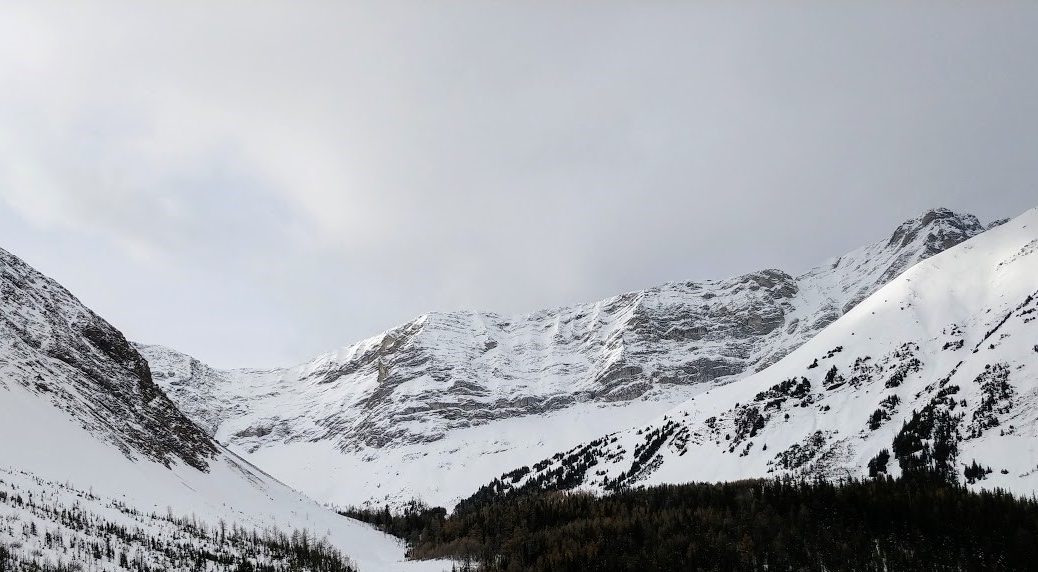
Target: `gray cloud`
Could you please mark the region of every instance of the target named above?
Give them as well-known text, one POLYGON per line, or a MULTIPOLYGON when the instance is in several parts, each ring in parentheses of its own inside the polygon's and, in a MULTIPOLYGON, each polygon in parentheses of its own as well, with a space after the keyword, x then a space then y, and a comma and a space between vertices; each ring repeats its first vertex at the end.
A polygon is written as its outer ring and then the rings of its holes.
POLYGON ((901 220, 937 205, 967 210, 989 219, 1034 207, 1038 177, 1037 7, 1032 4, 749 4, 726 6, 697 3, 428 3, 198 4, 71 6, 36 2, 0 7, 0 242, 61 280, 134 338, 176 346, 223 365, 282 364, 372 334, 426 311, 468 308, 520 311, 592 299, 669 280, 721 277, 770 265, 797 271, 886 233, 901 220))

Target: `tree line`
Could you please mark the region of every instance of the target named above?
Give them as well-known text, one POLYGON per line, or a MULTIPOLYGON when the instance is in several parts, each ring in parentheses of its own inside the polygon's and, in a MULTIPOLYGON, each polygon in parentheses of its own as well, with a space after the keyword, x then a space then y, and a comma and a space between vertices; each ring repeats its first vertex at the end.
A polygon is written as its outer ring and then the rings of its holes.
POLYGON ((522 571, 820 570, 837 571, 926 570, 1031 570, 1038 561, 1038 502, 1000 490, 975 492, 933 473, 931 478, 918 474, 906 479, 881 478, 838 482, 779 479, 712 484, 698 483, 623 490, 607 496, 557 491, 535 491, 462 504, 452 513, 413 502, 402 511, 350 509, 342 513, 366 521, 409 542, 409 557, 454 559, 457 570, 522 571))

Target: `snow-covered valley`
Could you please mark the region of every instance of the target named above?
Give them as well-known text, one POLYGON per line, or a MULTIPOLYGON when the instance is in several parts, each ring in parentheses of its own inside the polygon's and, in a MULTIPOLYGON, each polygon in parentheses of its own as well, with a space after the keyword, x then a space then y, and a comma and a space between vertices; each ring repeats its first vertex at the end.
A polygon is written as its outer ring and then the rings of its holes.
POLYGON ((838 478, 937 470, 977 487, 1002 487, 1030 495, 1038 484, 1038 209, 1000 225, 982 226, 975 218, 938 209, 903 224, 888 238, 829 261, 797 278, 773 269, 716 282, 670 284, 593 303, 512 317, 464 312, 431 315, 294 368, 271 370, 218 370, 170 349, 132 343, 62 287, 1 250, 3 313, 0 328, 0 468, 0 543, 9 562, 59 567, 75 561, 95 570, 196 568, 213 570, 238 562, 287 570, 295 541, 305 538, 308 558, 348 559, 361 570, 445 570, 449 561, 406 561, 403 542, 320 505, 402 504, 413 498, 448 507, 475 493, 494 495, 525 488, 613 491, 629 486, 789 475, 838 478))

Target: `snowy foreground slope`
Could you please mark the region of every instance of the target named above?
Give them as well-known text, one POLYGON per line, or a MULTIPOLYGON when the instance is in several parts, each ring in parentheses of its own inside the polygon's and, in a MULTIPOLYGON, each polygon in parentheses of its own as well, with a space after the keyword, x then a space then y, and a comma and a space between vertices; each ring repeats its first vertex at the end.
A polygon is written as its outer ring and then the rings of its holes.
POLYGON ((1038 490, 1038 208, 912 267, 778 363, 742 381, 707 391, 641 427, 607 435, 508 473, 483 491, 500 492, 525 486, 567 489, 613 490, 626 485, 730 480, 781 474, 825 475, 831 478, 877 474, 898 475, 924 466, 982 487, 1001 487, 1029 495, 1038 490))
MULTIPOLYGON (((361 570, 444 569, 443 563, 402 563, 404 547, 369 527, 328 511, 225 450, 187 419, 152 381, 149 366, 118 331, 86 308, 67 291, 6 252, 0 251, 0 547, 18 558, 54 564, 77 562, 89 569, 116 570, 122 555, 161 570, 172 567, 152 542, 167 539, 183 516, 214 530, 222 519, 227 527, 271 534, 275 528, 287 535, 305 528, 313 538, 327 542, 354 560, 361 570), (87 546, 102 541, 80 525, 85 522, 117 524, 139 532, 137 543, 116 541, 118 552, 97 554, 87 546)), ((269 562, 270 554, 256 554, 256 561, 269 562)), ((203 537, 195 537, 197 546, 205 546, 203 537)))
POLYGON ((467 312, 432 314, 294 368, 270 370, 217 370, 175 351, 157 346, 137 346, 152 366, 156 380, 188 416, 225 445, 283 481, 321 501, 342 504, 400 502, 415 497, 448 507, 500 473, 502 468, 522 465, 611 431, 642 424, 702 391, 746 376, 775 363, 913 264, 985 231, 975 217, 938 209, 901 224, 888 238, 833 259, 797 278, 779 270, 766 270, 720 281, 673 283, 596 302, 517 316, 467 312))

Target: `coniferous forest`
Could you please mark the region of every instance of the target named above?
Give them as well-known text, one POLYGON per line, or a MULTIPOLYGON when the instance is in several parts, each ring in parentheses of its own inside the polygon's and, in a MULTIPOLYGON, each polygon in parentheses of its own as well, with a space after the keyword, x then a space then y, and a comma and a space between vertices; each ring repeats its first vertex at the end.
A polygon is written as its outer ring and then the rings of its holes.
POLYGON ((411 558, 453 558, 458 570, 517 571, 823 570, 832 571, 931 570, 1025 570, 1038 568, 1038 501, 1021 499, 1002 491, 976 492, 935 478, 883 479, 837 483, 787 480, 760 480, 718 484, 671 485, 627 490, 603 497, 579 493, 529 491, 497 498, 475 497, 461 503, 450 516, 441 508, 428 508, 414 502, 401 511, 352 509, 343 512, 409 541, 411 558))

